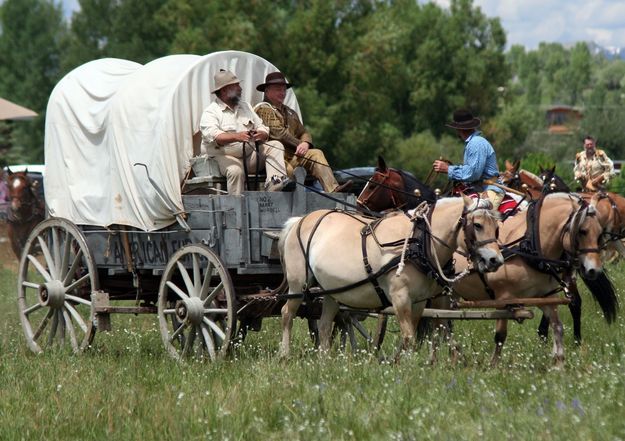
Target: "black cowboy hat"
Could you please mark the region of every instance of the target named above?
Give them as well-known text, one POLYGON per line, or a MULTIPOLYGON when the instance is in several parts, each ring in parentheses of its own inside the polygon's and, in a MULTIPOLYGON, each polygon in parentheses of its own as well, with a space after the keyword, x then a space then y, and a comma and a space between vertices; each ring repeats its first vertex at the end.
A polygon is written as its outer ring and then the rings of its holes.
POLYGON ((287 89, 293 86, 285 80, 285 75, 280 72, 274 72, 266 75, 265 82, 257 86, 256 89, 261 92, 264 92, 267 86, 276 84, 285 85, 287 89))
POLYGON ((480 126, 481 122, 479 118, 474 117, 470 111, 464 109, 460 109, 453 113, 453 121, 445 124, 448 127, 456 129, 474 129, 480 126))

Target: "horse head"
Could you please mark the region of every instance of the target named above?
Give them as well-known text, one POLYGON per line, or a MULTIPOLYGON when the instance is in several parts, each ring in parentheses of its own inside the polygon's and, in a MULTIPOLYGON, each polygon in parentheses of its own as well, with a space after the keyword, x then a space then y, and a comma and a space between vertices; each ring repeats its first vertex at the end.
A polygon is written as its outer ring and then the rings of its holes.
POLYGON ((599 201, 600 195, 596 193, 588 203, 580 199, 579 207, 570 219, 568 227, 565 231, 564 250, 573 258, 575 263, 579 266, 579 270, 585 278, 592 280, 596 279, 603 270, 600 252, 600 243, 603 233, 603 229, 597 218, 597 211, 596 207, 599 201))
POLYGON ((37 212, 41 211, 40 202, 37 196, 37 188, 39 183, 28 176, 27 170, 20 172, 12 172, 8 170, 7 184, 8 188, 10 203, 10 208, 12 216, 17 220, 27 217, 37 212))
POLYGON ((569 192, 571 191, 568 185, 564 181, 564 180, 555 173, 556 166, 555 165, 550 168, 544 168, 540 165, 540 172, 538 176, 543 182, 543 193, 556 192, 569 192))
POLYGON ((387 167, 383 158, 379 155, 377 166, 374 173, 365 186, 357 199, 358 205, 372 211, 381 211, 393 209, 401 209, 405 210, 415 208, 418 204, 424 200, 432 202, 436 199, 434 192, 427 186, 408 173, 397 169, 387 167))
POLYGON ((480 272, 494 272, 505 262, 498 243, 499 225, 498 221, 499 217, 498 213, 492 210, 492 206, 488 200, 486 205, 480 204, 481 199, 473 199, 467 196, 462 195, 464 206, 461 223, 463 229, 465 250, 474 264, 480 272))

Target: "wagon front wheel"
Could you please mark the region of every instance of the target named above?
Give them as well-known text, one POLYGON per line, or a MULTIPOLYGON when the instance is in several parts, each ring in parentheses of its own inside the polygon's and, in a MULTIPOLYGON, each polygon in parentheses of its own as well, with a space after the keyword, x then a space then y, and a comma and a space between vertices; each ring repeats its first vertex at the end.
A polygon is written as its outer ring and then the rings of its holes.
POLYGON ((193 358, 214 360, 222 357, 227 353, 234 334, 236 321, 236 300, 233 286, 229 273, 217 255, 209 248, 203 245, 188 245, 177 251, 168 262, 161 280, 158 297, 158 315, 161 334, 165 347, 171 356, 177 359, 193 358))
POLYGON ((20 319, 29 348, 37 354, 55 347, 59 348, 68 347, 75 353, 79 353, 88 347, 92 341, 95 333, 94 318, 94 310, 91 299, 92 292, 98 289, 98 279, 94 261, 82 232, 72 222, 59 218, 50 218, 37 225, 31 233, 26 243, 20 260, 18 278, 18 307, 20 319))

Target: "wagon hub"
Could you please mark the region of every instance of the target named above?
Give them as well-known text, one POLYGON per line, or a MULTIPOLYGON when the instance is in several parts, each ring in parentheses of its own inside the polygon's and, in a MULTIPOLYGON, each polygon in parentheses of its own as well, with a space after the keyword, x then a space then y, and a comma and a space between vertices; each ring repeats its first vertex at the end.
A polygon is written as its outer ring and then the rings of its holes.
POLYGON ((187 322, 194 325, 198 325, 201 323, 204 316, 204 305, 202 300, 196 297, 186 299, 177 301, 175 309, 178 320, 183 323, 187 322))
POLYGON ((65 290, 64 286, 62 282, 58 280, 52 280, 43 284, 39 288, 39 300, 42 306, 46 306, 51 308, 56 309, 62 308, 65 300, 65 290))

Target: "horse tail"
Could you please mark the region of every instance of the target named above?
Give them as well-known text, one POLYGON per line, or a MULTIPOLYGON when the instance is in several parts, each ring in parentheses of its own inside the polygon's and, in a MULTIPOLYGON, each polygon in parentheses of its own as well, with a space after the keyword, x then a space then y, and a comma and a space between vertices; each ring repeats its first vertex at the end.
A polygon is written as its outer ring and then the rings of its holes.
POLYGON ((278 248, 280 256, 280 260, 282 264, 283 270, 285 270, 285 265, 283 260, 284 252, 286 244, 286 241, 291 231, 299 222, 303 217, 290 217, 285 223, 282 230, 279 235, 278 248))
POLYGON ((591 293, 594 299, 599 305, 607 322, 611 324, 615 321, 619 307, 618 299, 615 293, 613 285, 607 274, 603 270, 595 280, 588 279, 583 276, 580 276, 591 293))

